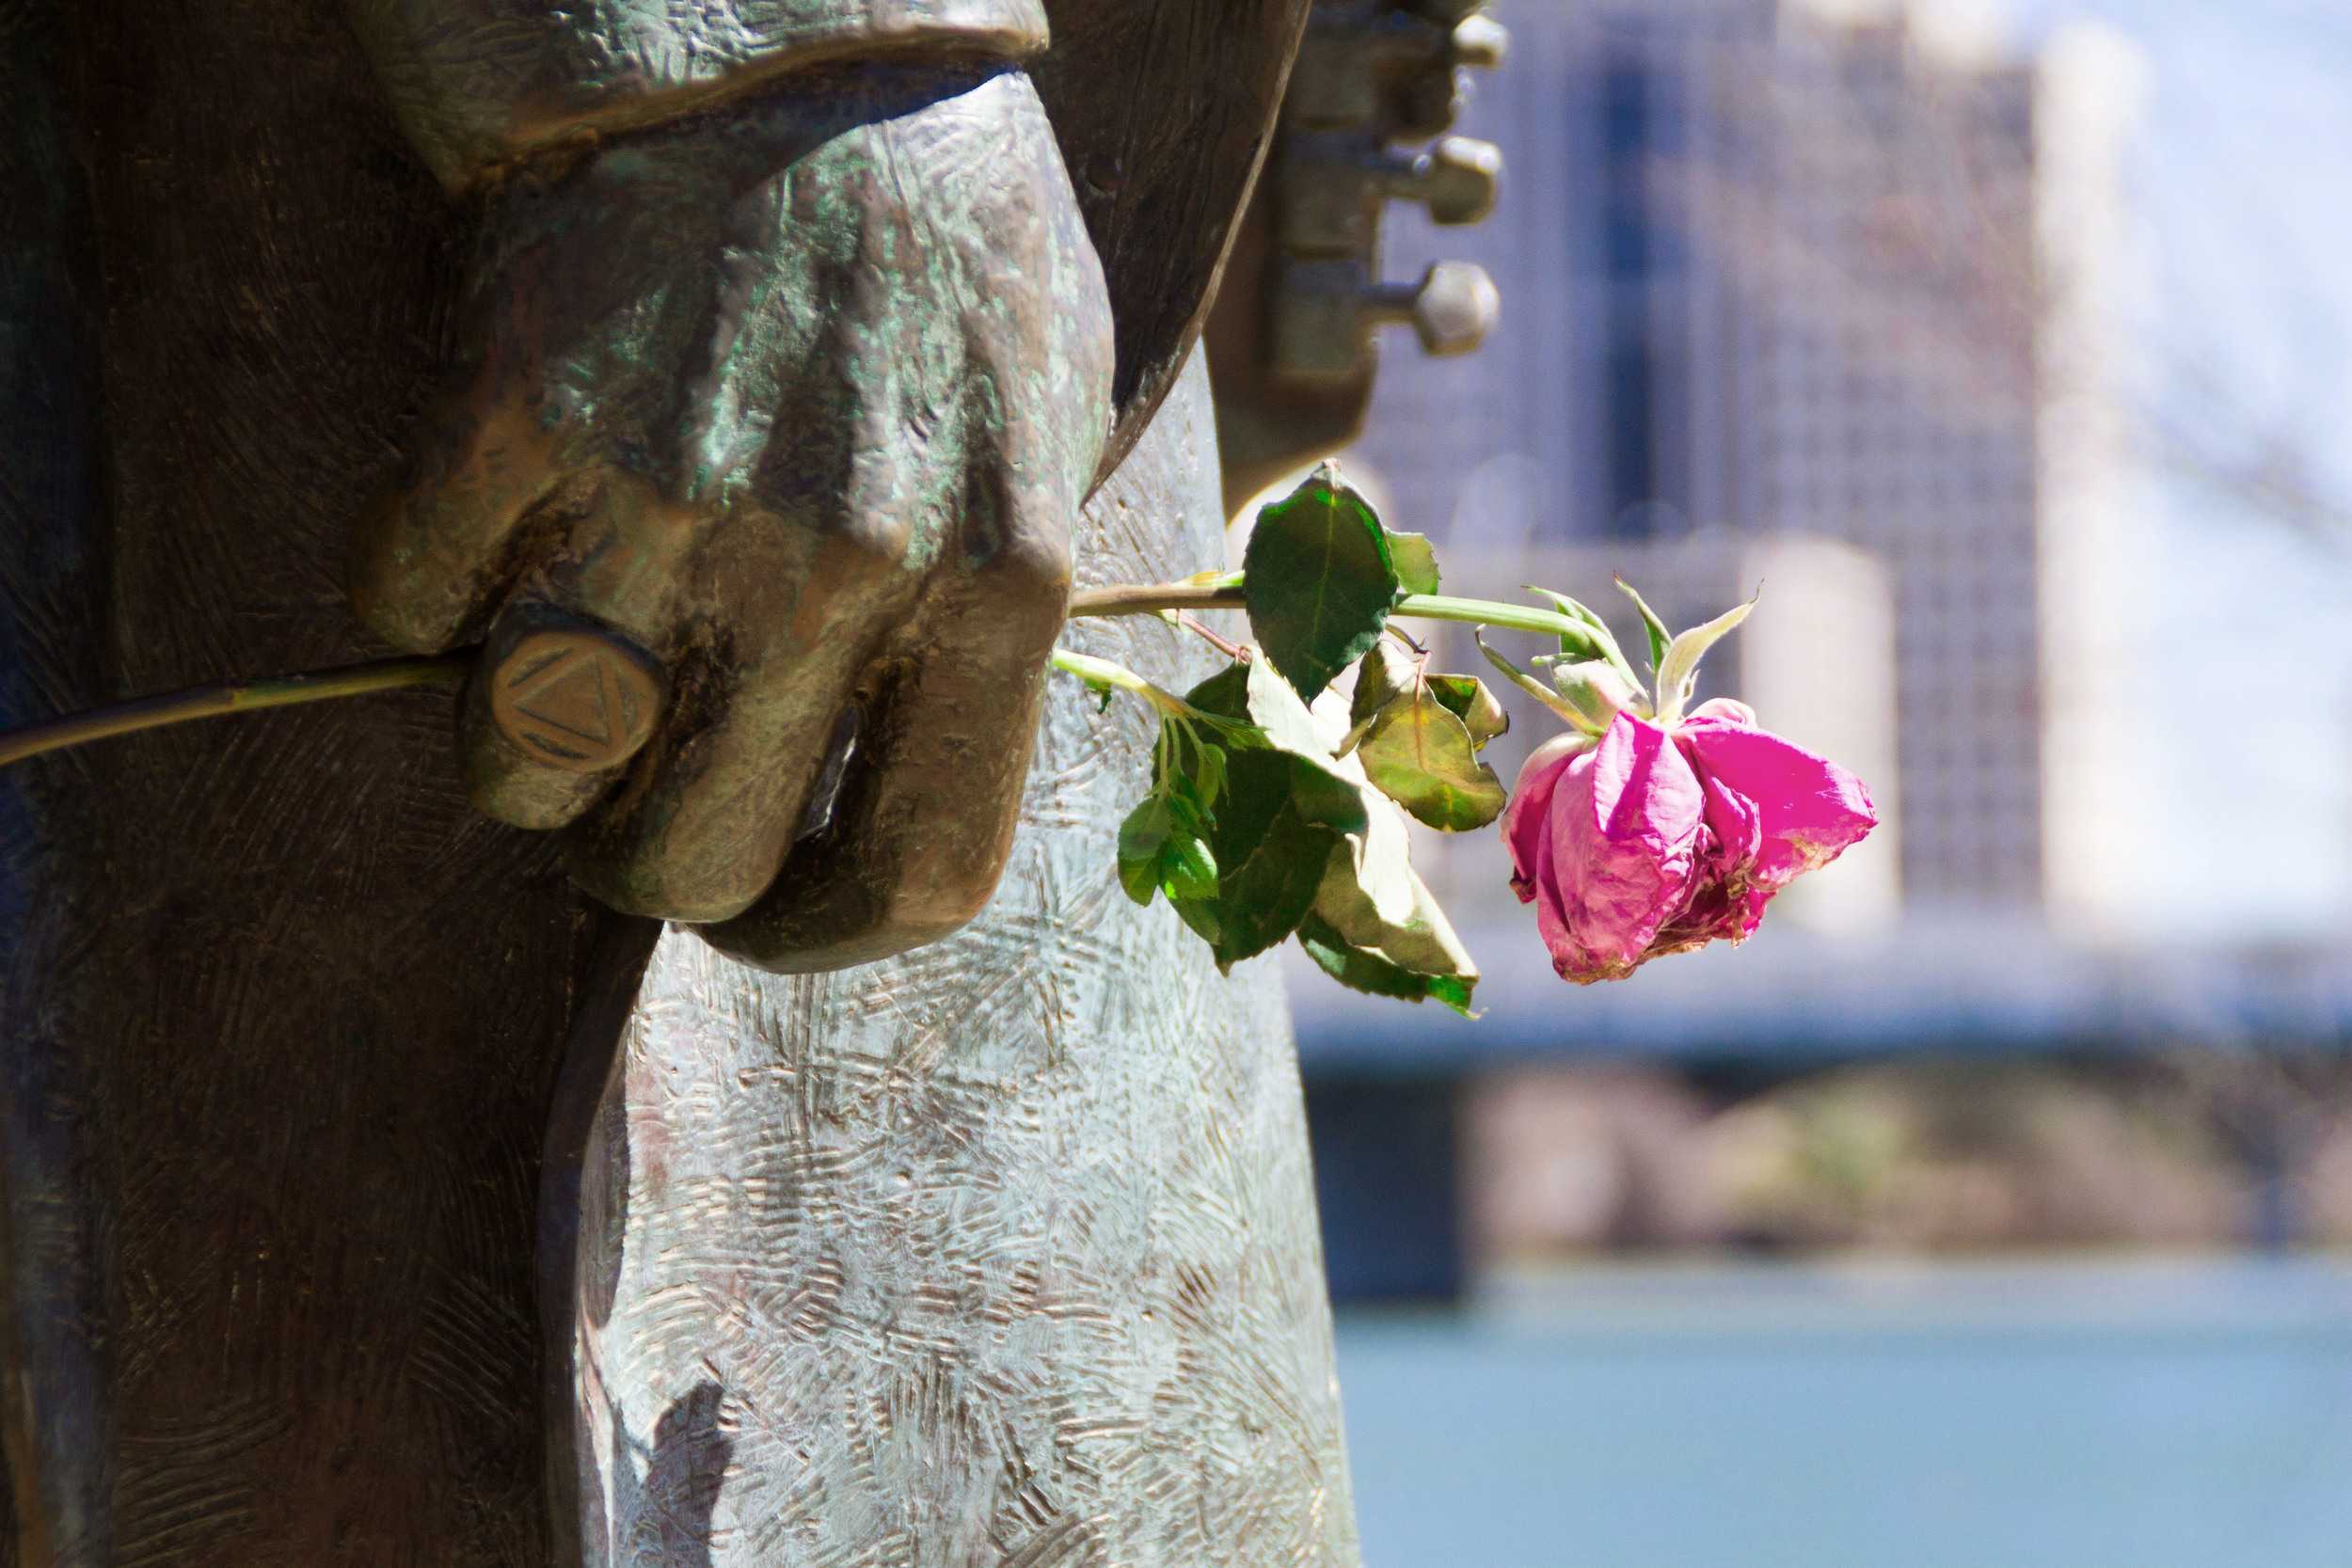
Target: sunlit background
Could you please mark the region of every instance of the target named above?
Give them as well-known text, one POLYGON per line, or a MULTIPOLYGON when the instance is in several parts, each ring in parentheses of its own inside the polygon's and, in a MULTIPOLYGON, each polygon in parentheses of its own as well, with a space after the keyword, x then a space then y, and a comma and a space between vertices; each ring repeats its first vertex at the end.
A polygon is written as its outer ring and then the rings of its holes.
MULTIPOLYGON (((1756 617, 1708 666, 1708 684, 1868 778, 1889 819, 1878 836, 1783 900, 1751 945, 1666 960, 1613 988, 1557 984, 1488 833, 1416 852, 1489 973, 1478 1024, 1295 980, 1358 1495, 1371 1568, 2340 1568, 2352 1561, 2352 7, 2338 0, 1495 0, 1512 45, 1459 122, 1507 158, 1502 206, 1471 230, 1390 220, 1388 274, 1473 259, 1501 285, 1505 324, 1476 356, 1439 363, 1393 353, 1351 469, 1394 525, 1438 535, 1451 587, 1498 596, 1534 580, 1602 603, 1617 571, 1684 625, 1764 589, 1756 617)), ((1524 706, 1498 761, 1506 774, 1544 728, 1524 706)))

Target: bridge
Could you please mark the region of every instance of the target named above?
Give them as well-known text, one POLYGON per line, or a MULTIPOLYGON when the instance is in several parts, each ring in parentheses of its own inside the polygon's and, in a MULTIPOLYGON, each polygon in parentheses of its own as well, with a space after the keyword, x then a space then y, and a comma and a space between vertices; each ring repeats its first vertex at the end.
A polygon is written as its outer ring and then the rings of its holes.
POLYGON ((1854 1061, 1915 1055, 1984 1059, 2055 1054, 2112 1055, 2183 1051, 2288 1053, 2342 1050, 2352 1038, 2352 947, 2177 943, 2108 945, 2054 935, 2027 919, 1894 923, 1874 935, 1828 937, 1791 927, 1769 927, 1748 944, 1663 958, 1622 983, 1576 989, 1554 978, 1530 919, 1467 927, 1463 935, 1489 972, 1478 991, 1486 1014, 1473 1023, 1430 1003, 1416 1006, 1343 991, 1299 958, 1291 978, 1332 1292, 1341 1301, 1456 1297, 1468 1282, 1461 1209, 1459 1089, 1481 1071, 1546 1063, 1645 1061, 1669 1067, 1723 1064, 1763 1077, 1854 1061))
POLYGON ((1343 991, 1299 959, 1291 983, 1303 1069, 1311 1074, 1401 1072, 1421 1075, 1563 1060, 1776 1060, 1794 1068, 1901 1054, 1979 1056, 2159 1052, 2184 1049, 2334 1050, 2352 1040, 2352 946, 2098 942, 2053 934, 2030 919, 1901 921, 1876 934, 1830 936, 1771 925, 1748 943, 1661 959, 1621 983, 1574 989, 1553 977, 1530 918, 1465 929, 1464 938, 1488 973, 1477 990, 1484 1016, 1474 1023, 1429 1004, 1418 1007, 1343 991))

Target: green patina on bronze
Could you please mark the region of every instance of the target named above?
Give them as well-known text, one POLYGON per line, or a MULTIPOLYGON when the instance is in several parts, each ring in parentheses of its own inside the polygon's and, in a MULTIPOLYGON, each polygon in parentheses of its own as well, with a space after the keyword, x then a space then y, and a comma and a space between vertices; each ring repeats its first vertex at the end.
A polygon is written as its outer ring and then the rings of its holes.
MULTIPOLYGON (((72 752, 0 777, 0 946, 10 1026, 0 1060, 8 1487, 0 1562, 707 1564, 993 1548, 1025 1560, 1355 1561, 1295 1082, 1270 974, 1222 980, 1172 922, 1078 890, 1115 852, 1104 804, 1138 784, 1149 739, 1041 683, 1068 581, 1182 576, 1215 552, 1212 422, 1198 365, 1137 461, 1082 513, 1186 364, 1265 139, 1305 8, 1298 0, 872 0, 872 4, 265 0, 225 6, 0 0, 9 80, 6 117, 61 156, 5 172, 9 356, 0 370, 24 430, 1 490, 8 723, 257 670, 314 670, 381 658, 341 598, 348 571, 371 625, 411 650, 485 646, 451 762, 447 696, 398 689, 72 752), (488 684, 536 638, 602 636, 660 677, 663 721, 628 762, 584 775, 501 750, 488 684), (1009 895, 965 936, 840 975, 769 976, 675 930, 638 992, 660 927, 585 896, 566 872, 632 910, 731 917, 714 934, 759 965, 812 971, 938 939, 985 902, 1009 857, 1009 895), (807 800, 836 780, 824 832, 795 850, 807 800), (353 571, 348 507, 386 497, 353 571)), ((1130 621, 1083 627, 1073 641, 1181 689, 1206 673, 1199 649, 1130 621)), ((1328 925, 1354 954, 1378 952, 1380 912, 1333 899, 1328 925)))

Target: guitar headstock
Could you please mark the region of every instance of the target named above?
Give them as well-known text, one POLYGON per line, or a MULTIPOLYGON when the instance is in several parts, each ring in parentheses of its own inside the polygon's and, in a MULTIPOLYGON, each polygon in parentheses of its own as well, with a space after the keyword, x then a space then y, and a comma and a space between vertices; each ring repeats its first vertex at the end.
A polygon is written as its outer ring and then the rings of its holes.
POLYGON ((1376 370, 1378 329, 1388 325, 1410 325, 1427 354, 1455 356, 1474 349, 1495 323, 1500 300, 1484 269, 1468 262, 1439 262, 1416 282, 1389 281, 1381 265, 1381 217, 1391 201, 1419 202, 1438 225, 1477 223, 1493 208, 1502 157, 1493 145, 1450 133, 1470 71, 1502 63, 1507 36, 1472 0, 1315 0, 1263 174, 1235 246, 1208 335, 1230 503, 1235 504, 1287 471, 1345 445, 1360 428, 1376 370))

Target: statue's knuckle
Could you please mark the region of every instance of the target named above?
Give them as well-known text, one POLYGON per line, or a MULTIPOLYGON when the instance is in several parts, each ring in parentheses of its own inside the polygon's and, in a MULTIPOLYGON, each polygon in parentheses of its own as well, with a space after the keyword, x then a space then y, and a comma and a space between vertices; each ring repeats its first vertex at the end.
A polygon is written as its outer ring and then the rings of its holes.
POLYGON ((869 579, 882 579, 903 575, 910 570, 911 532, 905 519, 861 508, 845 514, 833 531, 830 540, 850 570, 869 579))
POLYGON ((371 633, 388 644, 407 654, 432 654, 445 651, 455 640, 457 627, 446 606, 446 595, 436 594, 383 553, 373 552, 362 557, 355 571, 349 595, 356 617, 371 633))
POLYGON ((575 852, 568 866, 574 881, 601 902, 622 913, 687 924, 706 924, 728 920, 743 912, 764 892, 764 884, 747 869, 685 868, 658 854, 628 854, 612 858, 575 852))
POLYGON ((398 593, 380 578, 364 577, 354 582, 350 597, 357 619, 378 640, 405 653, 423 654, 437 651, 430 628, 418 618, 398 593))
POLYGON ((987 562, 986 569, 1006 592, 1042 604, 1058 605, 1068 597, 1073 568, 1073 554, 1068 539, 1060 531, 1029 525, 1012 530, 987 562))

